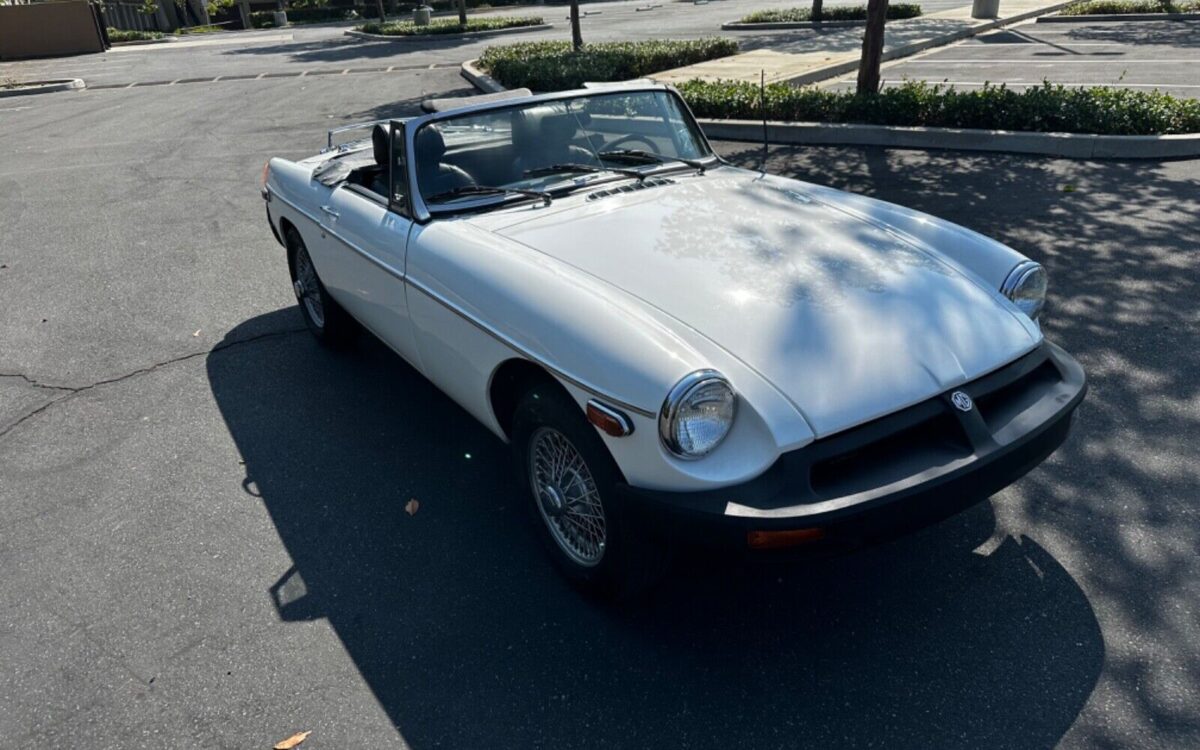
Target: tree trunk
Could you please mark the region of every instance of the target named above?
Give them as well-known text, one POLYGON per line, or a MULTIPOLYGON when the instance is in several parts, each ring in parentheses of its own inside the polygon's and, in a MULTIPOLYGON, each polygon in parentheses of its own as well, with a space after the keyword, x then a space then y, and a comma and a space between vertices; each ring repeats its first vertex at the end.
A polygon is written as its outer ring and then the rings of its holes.
POLYGON ((863 38, 863 45, 857 81, 857 94, 873 94, 878 92, 880 80, 880 67, 884 41, 884 29, 888 0, 868 0, 866 31, 863 38))
POLYGON ((813 0, 811 14, 813 23, 819 23, 822 19, 823 0, 813 0))
POLYGON ((376 8, 380 23, 386 23, 386 14, 383 2, 383 0, 376 0, 376 8))
POLYGON ((466 0, 458 0, 458 6, 459 22, 460 26, 465 28, 467 24, 467 15, 466 0))
POLYGON ((583 45, 580 24, 580 17, 579 4, 578 0, 571 0, 570 7, 570 18, 572 37, 572 46, 575 51, 579 51, 583 45))

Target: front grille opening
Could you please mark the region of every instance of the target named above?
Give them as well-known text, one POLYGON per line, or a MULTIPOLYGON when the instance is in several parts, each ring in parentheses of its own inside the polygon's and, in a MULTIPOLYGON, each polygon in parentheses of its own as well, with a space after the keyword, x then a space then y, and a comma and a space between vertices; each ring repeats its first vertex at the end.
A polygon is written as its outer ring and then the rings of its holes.
POLYGON ((1039 366, 1025 375, 990 393, 981 395, 975 399, 976 405, 990 430, 995 432, 1008 423, 1015 417, 1033 405, 1044 396, 1047 388, 1061 382, 1060 373, 1050 360, 1046 360, 1039 366))
POLYGON ((972 451, 967 437, 957 419, 948 412, 850 451, 815 462, 810 470, 810 482, 815 492, 824 499, 848 495, 889 484, 971 455, 972 451))

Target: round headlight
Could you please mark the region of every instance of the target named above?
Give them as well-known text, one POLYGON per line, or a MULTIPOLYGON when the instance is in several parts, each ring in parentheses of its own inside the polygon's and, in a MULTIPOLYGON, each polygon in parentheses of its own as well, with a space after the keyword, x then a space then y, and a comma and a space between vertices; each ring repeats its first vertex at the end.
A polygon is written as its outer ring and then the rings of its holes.
POLYGON ((703 370, 689 374, 673 387, 663 405, 659 418, 660 436, 667 449, 680 458, 695 459, 706 455, 718 446, 730 431, 736 411, 736 395, 727 381, 717 371, 703 370))
POLYGON ((1033 261, 1024 261, 1016 266, 1002 285, 1001 291, 1007 297, 1023 312, 1033 320, 1037 320, 1045 304, 1048 281, 1047 273, 1041 265, 1033 261))

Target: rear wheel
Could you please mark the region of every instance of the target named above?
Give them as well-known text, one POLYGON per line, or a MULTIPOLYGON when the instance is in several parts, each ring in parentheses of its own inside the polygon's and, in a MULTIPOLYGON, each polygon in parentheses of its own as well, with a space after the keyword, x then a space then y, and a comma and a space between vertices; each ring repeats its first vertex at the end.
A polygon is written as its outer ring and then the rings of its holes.
POLYGON ((320 343, 330 346, 342 345, 350 340, 356 331, 356 324, 340 305, 330 297, 319 277, 303 240, 295 228, 288 228, 285 233, 292 284, 302 315, 309 330, 320 343))
POLYGON ((572 584, 586 592, 612 598, 632 595, 654 581, 667 554, 664 547, 645 538, 615 490, 622 476, 592 424, 588 423, 578 406, 554 383, 532 387, 519 402, 514 416, 512 442, 517 465, 528 493, 530 514, 551 560, 572 584))

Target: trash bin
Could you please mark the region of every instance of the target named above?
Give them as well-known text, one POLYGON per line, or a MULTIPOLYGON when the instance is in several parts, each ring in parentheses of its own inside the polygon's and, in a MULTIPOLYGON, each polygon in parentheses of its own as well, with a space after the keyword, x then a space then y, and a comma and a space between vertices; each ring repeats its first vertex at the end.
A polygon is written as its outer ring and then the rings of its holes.
POLYGON ((273 14, 273 22, 275 27, 281 28, 287 25, 288 21, 286 11, 275 11, 273 14))
POLYGON ((997 18, 999 14, 999 0, 973 0, 971 16, 977 19, 986 19, 997 18))
POLYGON ((432 7, 423 5, 415 8, 413 12, 413 21, 415 25, 420 26, 430 25, 432 7))

